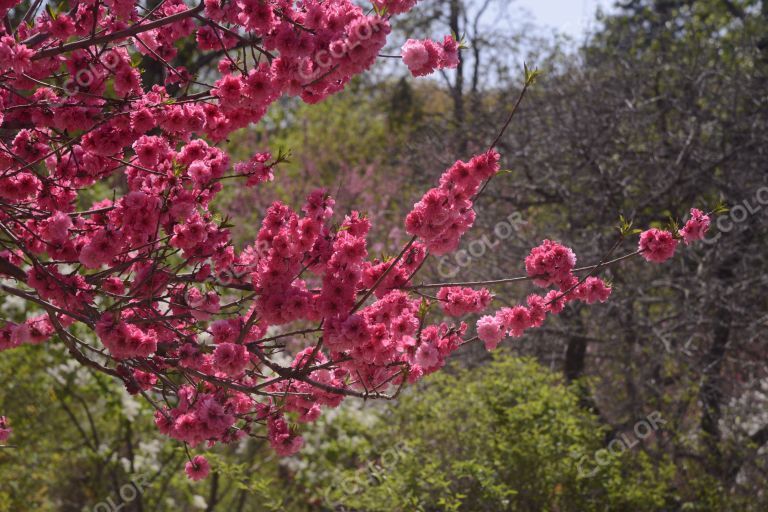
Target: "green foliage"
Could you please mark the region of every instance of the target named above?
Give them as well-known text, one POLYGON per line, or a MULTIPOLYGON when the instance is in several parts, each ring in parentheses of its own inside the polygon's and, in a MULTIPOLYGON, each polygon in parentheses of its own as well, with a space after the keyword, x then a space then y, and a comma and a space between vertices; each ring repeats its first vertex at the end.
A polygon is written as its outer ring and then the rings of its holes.
POLYGON ((672 468, 665 460, 652 460, 639 448, 620 456, 608 455, 605 465, 595 465, 593 454, 604 447, 606 433, 595 416, 582 409, 576 389, 563 384, 560 377, 530 360, 499 356, 490 365, 472 370, 453 370, 431 376, 425 385, 375 416, 373 420, 365 423, 347 412, 328 425, 320 450, 308 456, 309 468, 301 473, 320 479, 307 483, 321 489, 326 506, 336 505, 355 510, 376 511, 410 510, 502 511, 558 510, 562 511, 657 510, 664 505, 672 468))
POLYGON ((0 413, 9 417, 13 431, 8 448, 0 448, 0 512, 34 511, 38 512, 100 510, 118 506, 124 512, 143 510, 200 511, 196 504, 217 501, 221 510, 236 510, 241 501, 246 510, 282 510, 291 497, 283 493, 285 487, 275 483, 278 479, 276 459, 264 442, 254 441, 207 451, 219 485, 215 494, 211 494, 211 480, 191 483, 182 472, 187 456, 183 446, 159 434, 152 420, 152 408, 139 397, 130 397, 115 380, 74 364, 55 339, 40 346, 25 346, 4 353, 0 361, 0 413), (142 482, 140 497, 125 489, 132 482, 142 482), (121 500, 121 490, 129 499, 121 500))
POLYGON ((532 86, 541 75, 543 72, 536 68, 531 68, 524 62, 524 69, 525 77, 524 86, 532 86))

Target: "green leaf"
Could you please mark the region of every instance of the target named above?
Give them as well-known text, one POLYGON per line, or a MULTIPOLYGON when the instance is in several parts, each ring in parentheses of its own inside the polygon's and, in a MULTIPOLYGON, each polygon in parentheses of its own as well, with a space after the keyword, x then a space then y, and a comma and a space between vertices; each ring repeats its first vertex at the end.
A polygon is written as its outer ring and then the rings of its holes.
POLYGON ((620 215, 619 220, 619 225, 617 228, 622 236, 626 236, 630 234, 635 234, 635 232, 643 232, 640 230, 632 230, 633 225, 633 221, 627 219, 622 215, 620 215))
POLYGON ((530 86, 534 84, 536 79, 543 73, 536 68, 529 68, 528 64, 524 62, 525 82, 525 87, 530 86))

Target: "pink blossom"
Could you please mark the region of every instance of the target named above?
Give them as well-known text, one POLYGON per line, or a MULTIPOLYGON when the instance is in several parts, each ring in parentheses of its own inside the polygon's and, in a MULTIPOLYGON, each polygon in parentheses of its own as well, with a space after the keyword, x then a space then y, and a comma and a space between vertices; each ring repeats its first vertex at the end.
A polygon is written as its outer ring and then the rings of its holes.
POLYGON ((463 234, 471 228, 475 219, 475 213, 472 207, 472 198, 478 192, 483 181, 496 174, 499 169, 499 154, 492 150, 476 156, 469 162, 458 161, 442 174, 440 181, 440 187, 428 190, 406 218, 405 224, 407 232, 423 239, 427 247, 433 254, 440 255, 453 251, 457 248, 463 234))
POLYGON ((567 300, 562 291, 555 290, 550 290, 545 297, 547 311, 555 315, 560 313, 565 307, 567 300))
POLYGON ((402 48, 402 55, 403 61, 412 71, 421 69, 429 63, 430 56, 424 42, 418 40, 408 39, 402 48))
POLYGON ((153 331, 144 331, 136 325, 118 321, 109 314, 104 314, 96 325, 96 332, 113 357, 120 359, 126 359, 134 357, 148 357, 157 350, 157 337, 153 331))
POLYGON ((702 240, 705 236, 710 226, 711 222, 710 217, 706 215, 700 210, 693 208, 690 212, 691 217, 687 222, 683 228, 679 230, 679 234, 684 240, 687 245, 695 241, 702 240))
POLYGON ((519 305, 512 308, 503 308, 497 313, 503 325, 503 327, 509 331, 509 335, 513 337, 520 337, 526 329, 532 326, 530 312, 528 308, 519 305))
POLYGON ((597 277, 591 276, 586 279, 577 289, 577 296, 583 300, 588 304, 592 304, 596 302, 605 302, 611 294, 611 288, 607 286, 603 280, 597 277))
POLYGON ((13 429, 10 428, 8 419, 4 416, 0 416, 0 443, 5 443, 8 439, 12 433, 13 429))
POLYGON ((31 337, 30 329, 29 325, 25 323, 21 323, 16 325, 12 327, 11 334, 11 340, 13 344, 17 346, 30 341, 31 337))
POLYGON ((470 288, 450 287, 446 287, 439 290, 437 296, 444 311, 448 314, 455 317, 460 317, 470 313, 477 313, 486 309, 490 304, 492 297, 490 293, 487 289, 483 289, 476 291, 470 288))
POLYGON ((528 274, 538 286, 545 287, 556 284, 569 277, 576 264, 576 256, 572 250, 556 242, 548 240, 544 240, 541 245, 533 249, 525 261, 526 269, 528 274))
POLYGON ((79 258, 80 262, 88 268, 97 268, 112 261, 119 253, 123 246, 123 240, 121 234, 112 230, 101 229, 88 239, 81 250, 79 258))
POLYGON ((548 311, 547 302, 544 297, 537 295, 528 295, 527 301, 531 327, 541 327, 546 319, 546 315, 548 311))
POLYGON ((416 364, 425 369, 429 369, 438 365, 440 361, 440 355, 438 350, 434 345, 427 343, 422 343, 416 351, 415 360, 416 364))
POLYGON ((232 376, 236 376, 240 375, 248 364, 250 360, 247 348, 245 346, 232 343, 222 343, 217 346, 214 352, 214 364, 217 370, 232 376))
POLYGON ((59 13, 55 18, 51 20, 50 25, 51 33, 56 37, 64 41, 76 32, 74 23, 70 17, 63 13, 59 13))
POLYGON ((477 323, 477 331, 479 339, 483 341, 487 350, 494 350, 505 335, 503 326, 501 321, 499 318, 492 316, 483 316, 477 323))
POLYGON ((269 440, 273 448, 279 455, 284 456, 292 455, 302 448, 303 444, 303 439, 292 432, 283 418, 272 418, 268 423, 269 440))
POLYGON ((399 14, 404 13, 412 9, 416 4, 418 0, 373 0, 373 4, 380 9, 386 9, 386 12, 390 14, 399 14))
POLYGON ((125 293, 125 286, 122 280, 117 277, 112 277, 105 279, 102 283, 102 287, 106 292, 117 295, 121 295, 125 293))
POLYGON ((240 174, 247 176, 246 186, 253 186, 263 182, 274 180, 273 170, 272 166, 266 163, 272 158, 269 152, 255 154, 248 162, 242 162, 235 165, 235 171, 240 174))
POLYGON ((457 67, 459 63, 459 44, 452 36, 446 35, 442 44, 443 52, 439 64, 440 68, 448 68, 452 69, 457 67))
POLYGON ((210 466, 206 458, 198 454, 185 464, 185 471, 189 479, 193 481, 198 481, 207 477, 210 471, 210 466))
POLYGON ((70 216, 63 212, 57 212, 43 222, 42 231, 43 235, 47 241, 55 243, 64 243, 68 238, 69 230, 73 225, 70 216))
POLYGON ((639 250, 643 258, 650 262, 661 263, 669 259, 674 255, 678 242, 670 232, 653 228, 644 232, 640 235, 639 250))
POLYGON ((54 334, 54 327, 50 319, 47 314, 44 314, 27 319, 25 323, 28 329, 28 338, 27 342, 33 344, 39 344, 49 339, 54 334))
POLYGON ((401 55, 404 63, 409 69, 413 75, 417 77, 429 75, 438 69, 455 68, 458 64, 458 44, 449 36, 447 36, 443 44, 439 44, 429 39, 423 40, 408 39, 401 49, 401 55))
POLYGON ((224 343, 234 343, 237 339, 242 325, 240 319, 221 319, 223 320, 218 320, 212 323, 210 329, 212 335, 215 343, 219 344, 224 343))

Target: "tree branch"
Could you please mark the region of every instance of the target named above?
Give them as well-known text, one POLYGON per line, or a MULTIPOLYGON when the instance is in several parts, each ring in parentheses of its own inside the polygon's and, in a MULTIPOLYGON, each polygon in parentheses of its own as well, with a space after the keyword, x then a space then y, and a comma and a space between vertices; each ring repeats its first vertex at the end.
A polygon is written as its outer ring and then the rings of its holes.
POLYGON ((22 269, 17 266, 13 264, 5 258, 0 256, 0 274, 5 274, 10 276, 14 278, 19 281, 26 282, 27 278, 26 273, 22 269))
POLYGON ((203 10, 205 4, 201 3, 193 8, 144 24, 135 24, 125 29, 110 33, 102 36, 85 39, 40 51, 31 60, 36 60, 57 55, 78 49, 85 48, 129 37, 182 20, 183 19, 194 16, 203 10))

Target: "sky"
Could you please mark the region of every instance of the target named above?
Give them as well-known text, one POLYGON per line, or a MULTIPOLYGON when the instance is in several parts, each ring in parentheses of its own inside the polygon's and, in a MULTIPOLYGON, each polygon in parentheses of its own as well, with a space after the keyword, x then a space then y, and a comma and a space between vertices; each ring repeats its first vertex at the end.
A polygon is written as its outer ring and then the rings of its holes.
POLYGON ((607 10, 613 2, 612 0, 516 0, 515 5, 528 11, 534 16, 534 22, 538 25, 555 29, 562 33, 566 33, 577 38, 585 32, 594 22, 594 15, 599 5, 607 10))

